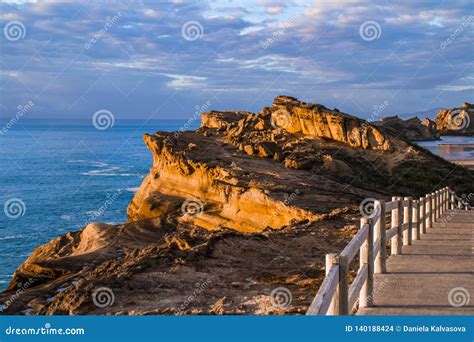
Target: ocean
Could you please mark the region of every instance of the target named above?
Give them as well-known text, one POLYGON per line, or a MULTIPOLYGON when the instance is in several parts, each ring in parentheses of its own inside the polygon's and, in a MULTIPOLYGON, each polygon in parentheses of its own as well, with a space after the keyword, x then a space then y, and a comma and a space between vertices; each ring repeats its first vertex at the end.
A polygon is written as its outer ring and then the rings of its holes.
MULTIPOLYGON (((0 201, 4 209, 0 216, 0 290, 4 289, 10 280, 14 271, 30 254, 34 248, 64 233, 81 229, 90 222, 95 221, 110 223, 124 222, 126 218, 126 208, 143 179, 147 174, 152 162, 152 158, 143 141, 143 134, 158 131, 173 131, 184 127, 187 122, 178 120, 162 121, 122 121, 105 130, 97 130, 90 121, 30 120, 21 119, 0 136, 0 182, 1 186, 0 201)), ((440 147, 440 143, 474 144, 473 138, 446 137, 441 142, 423 142, 419 144, 449 159, 474 159, 474 150, 465 145, 462 149, 440 147)), ((199 122, 194 122, 189 129, 197 128, 199 122)))
MULTIPOLYGON (((151 167, 152 157, 143 141, 143 134, 159 131, 175 131, 185 126, 186 121, 173 120, 153 121, 116 121, 113 126, 105 130, 97 130, 90 121, 42 120, 20 120, 0 136, 0 181, 1 187, 0 200, 3 210, 0 214, 0 291, 7 286, 15 270, 30 254, 34 248, 64 233, 81 229, 90 222, 97 221, 112 223, 125 222, 127 205, 151 167)), ((191 128, 197 128, 200 122, 194 122, 191 128)))
POLYGON ((443 136, 441 140, 433 141, 429 141, 417 142, 417 144, 424 147, 429 150, 433 153, 438 155, 448 160, 474 160, 474 137, 458 136, 443 136))

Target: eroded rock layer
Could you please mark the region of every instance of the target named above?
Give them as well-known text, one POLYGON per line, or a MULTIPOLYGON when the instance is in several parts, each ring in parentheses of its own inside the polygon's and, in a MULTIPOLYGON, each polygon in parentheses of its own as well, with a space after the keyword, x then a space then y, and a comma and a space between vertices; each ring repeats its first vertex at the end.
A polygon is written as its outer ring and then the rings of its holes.
POLYGON ((432 121, 427 118, 422 121, 417 117, 411 118, 412 119, 403 120, 397 116, 384 117, 380 122, 374 124, 381 126, 394 132, 392 133, 397 135, 402 136, 411 141, 434 140, 440 139, 440 135, 436 129, 436 125, 432 121))
POLYGON ((128 222, 116 225, 92 223, 80 231, 65 234, 35 249, 32 254, 17 270, 7 290, 0 294, 2 314, 304 314, 324 276, 324 254, 339 252, 358 229, 360 217, 359 204, 366 198, 388 199, 394 195, 417 197, 442 186, 449 186, 461 194, 474 193, 474 175, 469 170, 436 157, 386 129, 318 104, 307 104, 290 97, 278 96, 272 105, 256 113, 229 111, 203 113, 201 129, 190 132, 160 132, 145 135, 145 142, 152 154, 154 164, 128 207, 128 222), (283 288, 289 300, 284 306, 275 305, 274 292, 283 288), (100 291, 105 291, 106 305, 97 301, 100 291))
POLYGON ((444 109, 440 110, 435 119, 438 131, 443 135, 474 135, 474 105, 466 102, 459 108, 444 109))

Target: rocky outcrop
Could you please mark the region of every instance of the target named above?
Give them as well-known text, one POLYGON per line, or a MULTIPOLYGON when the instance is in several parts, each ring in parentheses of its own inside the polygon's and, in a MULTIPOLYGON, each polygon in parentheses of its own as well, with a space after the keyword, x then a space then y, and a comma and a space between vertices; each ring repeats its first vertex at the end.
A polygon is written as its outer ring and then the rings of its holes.
POLYGON ((365 121, 358 118, 341 112, 337 110, 331 110, 319 104, 311 104, 299 101, 295 98, 286 96, 279 96, 275 98, 272 108, 265 108, 262 113, 270 113, 273 125, 279 127, 291 133, 301 133, 309 137, 318 137, 325 138, 341 142, 353 147, 377 150, 388 150, 390 147, 390 143, 386 136, 374 126, 365 121))
POLYGON ((247 131, 269 131, 274 130, 275 134, 286 132, 293 134, 300 134, 309 138, 323 138, 343 143, 353 147, 374 150, 389 150, 390 142, 382 132, 368 122, 337 110, 331 110, 319 104, 311 104, 299 101, 295 98, 286 96, 277 96, 274 101, 272 106, 263 108, 261 112, 256 114, 245 112, 219 112, 213 111, 204 113, 201 128, 213 128, 221 130, 229 130, 230 136, 239 137, 247 131))
POLYGON ((281 96, 276 98, 273 105, 257 113, 230 111, 204 113, 201 128, 195 131, 161 132, 145 135, 144 140, 152 155, 152 167, 128 207, 128 221, 122 224, 92 223, 80 231, 65 234, 35 249, 30 257, 17 269, 7 291, 0 293, 0 312, 6 314, 177 314, 301 314, 305 312, 324 277, 324 255, 341 250, 357 230, 360 218, 359 205, 366 198, 389 198, 393 195, 418 196, 438 187, 448 185, 460 193, 473 193, 474 175, 467 170, 434 157, 387 130, 347 114, 316 104, 303 103, 293 98, 281 96), (291 292, 292 301, 283 307, 274 305, 271 292, 281 286, 291 292), (108 300, 106 304, 96 302, 99 294, 108 300))
POLYGON ((443 135, 474 135, 474 105, 466 102, 459 108, 444 109, 440 110, 435 119, 438 131, 443 135))
POLYGON ((397 116, 384 117, 381 121, 375 123, 375 124, 390 130, 395 134, 403 136, 407 139, 411 141, 434 140, 440 139, 440 135, 433 126, 432 122, 427 117, 423 122, 417 117, 416 117, 405 120, 402 119, 397 116))
POLYGON ((212 128, 216 128, 225 127, 229 123, 237 121, 246 117, 253 113, 248 112, 238 111, 226 111, 222 112, 216 111, 212 111, 208 112, 202 113, 201 124, 203 127, 212 128))
POLYGON ((432 120, 428 118, 425 118, 422 122, 423 125, 427 127, 432 131, 436 132, 437 131, 437 127, 435 122, 432 120))

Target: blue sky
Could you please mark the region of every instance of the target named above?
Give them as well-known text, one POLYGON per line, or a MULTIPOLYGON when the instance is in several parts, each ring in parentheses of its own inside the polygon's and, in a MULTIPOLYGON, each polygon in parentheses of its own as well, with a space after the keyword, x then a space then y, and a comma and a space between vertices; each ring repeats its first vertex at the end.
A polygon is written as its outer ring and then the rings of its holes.
POLYGON ((90 118, 98 109, 110 110, 117 119, 144 118, 159 119, 190 118, 202 105, 214 109, 236 109, 256 111, 271 103, 275 95, 286 94, 368 118, 376 107, 383 106, 383 115, 415 112, 437 107, 453 107, 465 101, 472 101, 474 92, 473 43, 474 7, 472 1, 264 1, 100 1, 17 1, 0 2, 1 47, 0 98, 0 119, 9 120, 19 108, 32 100, 34 106, 27 112, 28 117, 90 118))

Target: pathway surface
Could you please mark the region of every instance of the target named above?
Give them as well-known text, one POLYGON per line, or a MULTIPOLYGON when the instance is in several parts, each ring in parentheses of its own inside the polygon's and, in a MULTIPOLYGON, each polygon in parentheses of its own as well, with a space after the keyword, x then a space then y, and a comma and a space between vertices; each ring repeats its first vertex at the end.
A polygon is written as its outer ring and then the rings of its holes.
POLYGON ((403 255, 391 256, 387 259, 387 274, 375 274, 374 291, 374 307, 359 310, 358 315, 474 315, 474 211, 470 211, 451 211, 444 215, 435 223, 433 228, 427 230, 427 234, 421 236, 421 240, 413 241, 412 246, 403 246, 403 255))

